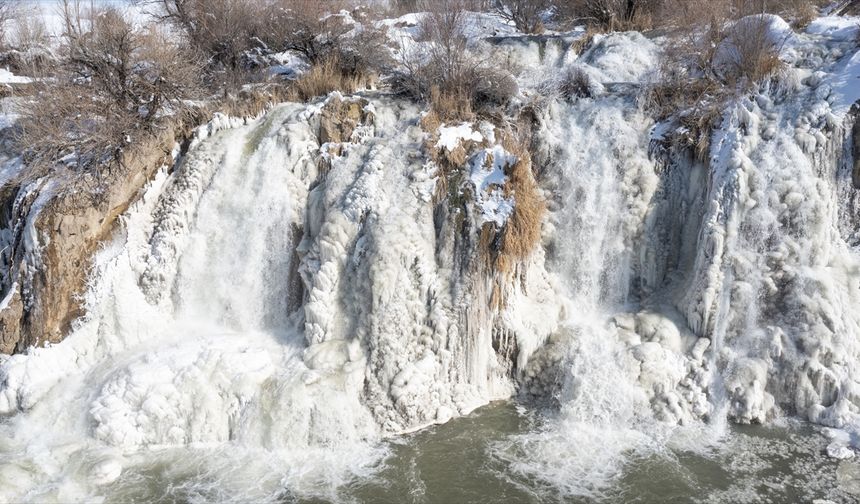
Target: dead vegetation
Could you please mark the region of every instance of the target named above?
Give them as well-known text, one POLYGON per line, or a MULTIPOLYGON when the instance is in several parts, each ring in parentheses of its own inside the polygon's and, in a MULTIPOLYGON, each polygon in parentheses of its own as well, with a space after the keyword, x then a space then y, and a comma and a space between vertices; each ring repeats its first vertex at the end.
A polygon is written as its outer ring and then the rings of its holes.
POLYGON ((765 13, 776 12, 796 20, 813 2, 768 2, 760 0, 714 0, 710 2, 684 2, 672 0, 672 15, 666 22, 674 27, 663 57, 659 78, 648 87, 644 96, 647 105, 658 118, 674 117, 682 128, 675 142, 691 148, 699 159, 704 159, 709 151, 711 131, 720 124, 724 104, 763 85, 777 85, 785 65, 779 58, 786 39, 773 27, 774 19, 765 13))
POLYGON ((549 15, 553 7, 551 0, 495 0, 493 3, 495 11, 499 16, 514 24, 518 30, 528 34, 541 34, 544 30, 544 16, 549 15))
POLYGON ((343 72, 338 58, 333 57, 314 65, 311 69, 289 85, 287 96, 290 101, 308 101, 318 97, 327 95, 335 90, 346 93, 353 93, 358 89, 372 82, 358 75, 354 76, 343 72))
POLYGON ((513 212, 501 232, 500 245, 495 256, 495 267, 498 272, 511 272, 516 265, 528 259, 540 243, 542 223, 546 210, 545 202, 542 197, 535 177, 530 154, 525 139, 516 139, 510 135, 504 135, 502 143, 506 150, 516 156, 517 161, 506 171, 507 181, 504 187, 505 196, 514 198, 515 203, 513 212))
POLYGON ((112 8, 91 11, 79 1, 65 0, 63 4, 65 51, 63 62, 50 80, 41 80, 34 85, 34 94, 29 99, 20 123, 20 143, 24 145, 29 159, 46 163, 54 162, 71 154, 78 167, 93 167, 115 158, 140 134, 146 134, 158 126, 159 116, 167 107, 176 111, 183 107, 183 100, 196 94, 198 72, 191 57, 177 44, 154 27, 136 28, 117 10, 112 8))
POLYGON ((490 114, 493 109, 504 108, 518 91, 516 81, 511 75, 480 56, 471 52, 466 35, 466 28, 471 16, 464 0, 439 0, 421 21, 419 40, 426 43, 403 50, 399 67, 387 80, 395 92, 427 104, 430 112, 425 121, 442 123, 470 120, 478 113, 490 114))

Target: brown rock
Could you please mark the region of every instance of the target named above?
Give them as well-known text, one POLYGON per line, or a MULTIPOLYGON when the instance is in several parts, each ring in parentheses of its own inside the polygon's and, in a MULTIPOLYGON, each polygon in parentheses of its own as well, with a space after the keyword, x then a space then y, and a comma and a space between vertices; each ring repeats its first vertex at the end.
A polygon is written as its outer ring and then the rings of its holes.
POLYGON ((854 188, 860 188, 860 117, 860 113, 855 113, 855 121, 852 130, 852 156, 853 162, 852 179, 854 188))
MULTIPOLYGON (((93 255, 101 242, 110 236, 120 215, 139 197, 144 186, 161 166, 172 163, 171 153, 177 139, 187 138, 191 129, 190 125, 178 120, 172 127, 166 128, 159 135, 128 148, 118 166, 114 166, 103 178, 96 189, 90 176, 68 177, 74 181, 67 183, 41 210, 34 221, 42 247, 41 265, 30 279, 19 279, 19 283, 29 280, 27 288, 15 294, 12 302, 0 312, 0 353, 21 352, 32 346, 41 346, 48 342, 55 343, 61 341, 68 333, 72 321, 83 314, 81 298, 85 291, 93 255)), ((13 267, 19 267, 23 257, 19 254, 13 267)))
POLYGON ((13 353, 20 338, 20 321, 23 314, 23 305, 19 290, 16 283, 14 292, 10 294, 9 302, 0 311, 0 353, 9 354, 13 353))
POLYGON ((373 115, 365 110, 369 102, 364 99, 352 99, 344 100, 337 97, 332 97, 322 110, 320 119, 319 138, 320 144, 349 142, 357 126, 372 123, 373 115))

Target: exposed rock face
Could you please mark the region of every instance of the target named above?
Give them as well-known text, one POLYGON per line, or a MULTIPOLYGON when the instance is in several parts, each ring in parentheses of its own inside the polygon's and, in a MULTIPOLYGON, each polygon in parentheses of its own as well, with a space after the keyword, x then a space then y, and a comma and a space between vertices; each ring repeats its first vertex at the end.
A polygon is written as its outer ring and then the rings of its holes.
POLYGON ((176 137, 183 136, 187 129, 181 121, 158 136, 135 146, 125 153, 119 166, 114 167, 96 187, 91 176, 58 171, 48 177, 32 180, 25 178, 2 192, 9 198, 2 207, 13 209, 8 225, 12 233, 8 269, 1 296, 10 302, 0 304, 0 353, 20 353, 29 347, 62 341, 72 321, 83 314, 79 298, 85 289, 92 256, 101 242, 111 233, 118 218, 139 195, 141 189, 160 166, 170 163, 176 137))
POLYGON ((20 339, 20 321, 23 314, 23 304, 16 284, 15 289, 10 291, 3 303, 4 309, 0 310, 0 353, 9 354, 13 352, 17 343, 20 339))
MULTIPOLYGON (((851 135, 852 147, 852 156, 853 162, 852 177, 854 188, 860 188, 860 121, 855 120, 853 126, 851 135)), ((860 116, 860 106, 855 106, 854 112, 855 116, 860 116)))
POLYGON ((321 144, 330 143, 339 143, 351 141, 353 133, 359 125, 372 124, 372 114, 367 107, 369 103, 366 99, 354 99, 346 100, 335 94, 326 103, 321 112, 319 131, 319 139, 321 144))

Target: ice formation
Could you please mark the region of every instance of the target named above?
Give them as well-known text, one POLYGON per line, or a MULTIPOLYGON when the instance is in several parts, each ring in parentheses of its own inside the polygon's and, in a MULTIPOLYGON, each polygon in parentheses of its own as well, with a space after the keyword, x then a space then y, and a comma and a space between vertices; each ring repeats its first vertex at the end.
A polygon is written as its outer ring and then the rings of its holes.
MULTIPOLYGON (((490 126, 467 124, 442 126, 436 147, 450 151, 467 141, 474 144, 453 194, 466 202, 456 207, 436 198, 440 174, 426 154, 417 105, 375 95, 361 110, 369 118, 338 144, 320 143, 321 116, 329 101, 309 105, 283 104, 252 122, 219 117, 201 129, 187 154, 158 174, 110 244, 99 252, 86 301, 88 312, 63 343, 0 360, 0 500, 66 501, 97 496, 154 461, 176 461, 176 470, 216 477, 221 491, 259 500, 324 493, 369 470, 385 454, 378 440, 467 413, 491 400, 519 396, 558 409, 540 428, 493 446, 492 455, 511 462, 514 470, 554 485, 566 496, 597 498, 632 454, 719 436, 725 419, 750 424, 793 414, 830 427, 832 456, 852 457, 851 439, 860 434, 860 315, 860 261, 850 139, 858 53, 848 54, 847 27, 819 20, 805 34, 790 33, 792 65, 777 85, 732 103, 713 137, 707 163, 663 141, 672 124, 656 124, 639 106, 634 92, 656 68, 659 45, 636 32, 601 36, 581 56, 559 43, 548 56, 537 41, 495 41, 494 52, 521 56, 535 69, 520 84, 575 64, 593 81, 594 96, 573 101, 552 100, 539 112, 534 140, 549 212, 538 249, 503 279, 478 256, 481 231, 504 228, 518 199, 501 191, 515 157, 498 143, 490 126), (253 486, 255 494, 240 494, 267 458, 275 458, 279 477, 253 486), (205 461, 191 469, 171 457, 176 449, 196 450, 205 461)), ((200 499, 226 499, 201 488, 200 499)), ((775 30, 789 29, 773 18, 775 30)))

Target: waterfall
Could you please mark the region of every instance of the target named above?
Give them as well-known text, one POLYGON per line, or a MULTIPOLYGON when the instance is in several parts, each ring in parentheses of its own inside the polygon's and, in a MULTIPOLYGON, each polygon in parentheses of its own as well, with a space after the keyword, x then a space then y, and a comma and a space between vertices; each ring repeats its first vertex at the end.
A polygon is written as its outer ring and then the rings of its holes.
POLYGON ((350 480, 378 469, 387 451, 380 439, 464 415, 494 399, 509 398, 515 390, 511 352, 497 355, 493 345, 498 331, 521 341, 522 348, 536 349, 555 325, 560 311, 539 253, 530 262, 536 266, 512 290, 504 314, 494 321, 487 280, 474 268, 477 225, 468 226, 473 236, 454 247, 456 228, 438 224, 434 169, 423 154, 424 133, 414 119, 420 115, 416 106, 392 100, 348 100, 334 94, 321 104, 279 106, 248 124, 219 116, 201 130, 172 170, 165 168, 124 218, 122 229, 98 255, 86 301, 87 314, 61 344, 10 357, 0 364, 0 413, 10 416, 2 428, 6 441, 0 479, 10 500, 26 490, 33 500, 64 500, 70 495, 148 498, 134 482, 143 477, 188 482, 172 498, 238 500, 262 460, 271 460, 278 476, 255 487, 254 500, 278 499, 286 495, 332 497, 350 480), (354 114, 361 119, 340 143, 318 141, 336 114, 354 114), (61 468, 71 458, 83 464, 72 477, 61 468), (205 461, 189 466, 185 450, 197 451, 205 461), (176 464, 167 474, 153 474, 159 464, 176 464), (56 482, 75 487, 57 489, 56 482))
MULTIPOLYGON (((387 96, 345 98, 337 93, 315 104, 281 104, 253 121, 215 115, 171 166, 164 166, 95 257, 83 316, 62 343, 0 358, 0 500, 65 502, 78 500, 283 501, 303 499, 343 500, 343 488, 380 472, 394 449, 386 439, 468 414, 493 400, 515 398, 539 412, 534 425, 491 444, 488 456, 511 470, 510 477, 560 500, 607 498, 631 462, 678 452, 703 452, 727 435, 727 422, 766 423, 791 415, 833 428, 829 452, 840 457, 860 431, 860 315, 860 256, 857 252, 854 125, 832 79, 792 67, 774 83, 730 101, 703 160, 670 139, 680 126, 670 121, 657 124, 639 102, 636 90, 655 70, 659 46, 639 33, 597 35, 588 50, 573 61, 565 44, 557 45, 530 79, 558 73, 556 66, 575 65, 588 84, 585 96, 541 100, 533 133, 535 168, 548 209, 537 250, 505 272, 494 271, 484 238, 498 233, 511 212, 487 221, 473 196, 482 189, 465 171, 447 180, 431 157, 418 105, 387 96)), ((509 155, 490 122, 447 126, 465 134, 482 157, 471 169, 482 170, 489 153, 509 155)), ((839 49, 821 57, 817 38, 792 47, 819 68, 838 68, 839 49)), ((510 208, 518 195, 498 193, 510 208)), ((510 175, 494 165, 494 178, 510 175)))
MULTIPOLYGON (((567 320, 548 345, 535 354, 527 390, 553 394, 559 413, 543 422, 539 431, 515 435, 495 446, 495 455, 509 463, 522 478, 541 481, 562 497, 604 498, 630 461, 672 448, 699 451, 725 434, 727 418, 740 423, 766 423, 781 416, 797 416, 854 433, 857 428, 858 319, 852 307, 860 300, 858 254, 851 242, 853 215, 846 161, 844 111, 825 98, 830 90, 797 90, 790 72, 783 83, 733 103, 713 135, 709 158, 704 163, 668 146, 666 162, 660 164, 651 143, 665 126, 654 129, 632 100, 613 95, 581 99, 571 105, 553 104, 538 137, 553 162, 549 185, 556 197, 550 267, 566 287, 572 307, 567 320)), ((839 454, 850 436, 838 432, 827 452, 839 454)))
POLYGON ((341 479, 364 471, 385 452, 371 443, 378 437, 378 427, 360 400, 364 371, 316 373, 304 365, 304 338, 289 315, 289 278, 294 262, 293 223, 301 222, 309 181, 316 177, 317 136, 306 119, 305 107, 288 104, 245 126, 219 118, 201 133, 172 173, 162 172, 126 219, 121 233, 99 253, 87 304, 89 314, 63 343, 10 358, 3 363, 2 411, 7 414, 26 409, 2 425, 3 461, 0 465, 0 500, 16 500, 24 488, 29 500, 64 502, 99 495, 98 486, 113 482, 117 498, 138 477, 154 477, 152 461, 137 455, 155 449, 154 459, 171 468, 159 476, 170 480, 199 479, 187 488, 176 488, 176 499, 278 498, 287 487, 296 493, 330 491, 341 479), (280 478, 259 484, 251 495, 245 492, 258 477, 260 460, 279 465, 280 478), (200 450, 200 460, 177 459, 170 447, 200 450))

